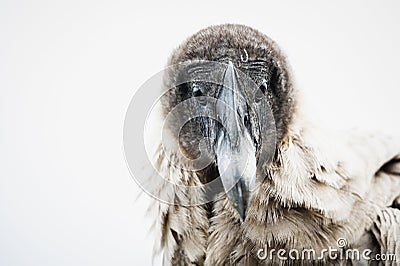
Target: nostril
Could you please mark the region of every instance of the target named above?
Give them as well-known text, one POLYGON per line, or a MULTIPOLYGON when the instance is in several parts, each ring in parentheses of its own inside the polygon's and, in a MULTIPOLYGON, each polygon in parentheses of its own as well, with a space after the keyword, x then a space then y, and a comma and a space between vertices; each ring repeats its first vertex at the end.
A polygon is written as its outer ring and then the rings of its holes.
POLYGON ((246 129, 250 132, 252 131, 252 127, 250 117, 248 114, 246 114, 243 119, 243 122, 246 129))
POLYGON ((248 127, 250 123, 249 115, 246 114, 244 117, 244 123, 246 127, 248 127))

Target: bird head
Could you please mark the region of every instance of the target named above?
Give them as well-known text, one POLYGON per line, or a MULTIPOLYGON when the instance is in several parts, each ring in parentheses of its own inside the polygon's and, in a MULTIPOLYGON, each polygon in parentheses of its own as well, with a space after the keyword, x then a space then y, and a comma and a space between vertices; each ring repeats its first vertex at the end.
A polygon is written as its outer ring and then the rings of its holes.
POLYGON ((180 133, 175 136, 185 157, 194 160, 204 155, 212 162, 200 169, 195 169, 202 183, 207 183, 219 176, 228 198, 243 222, 252 196, 252 191, 258 182, 266 177, 264 171, 266 158, 260 155, 263 148, 267 147, 270 154, 274 155, 276 146, 286 134, 295 108, 292 85, 285 59, 276 45, 270 38, 247 26, 227 24, 206 28, 193 35, 174 51, 168 65, 180 66, 171 69, 165 79, 165 85, 170 88, 162 99, 163 113, 166 117, 178 105, 190 99, 191 107, 181 108, 181 112, 175 112, 173 122, 168 125, 172 131, 180 133), (195 111, 199 114, 190 115, 195 111))

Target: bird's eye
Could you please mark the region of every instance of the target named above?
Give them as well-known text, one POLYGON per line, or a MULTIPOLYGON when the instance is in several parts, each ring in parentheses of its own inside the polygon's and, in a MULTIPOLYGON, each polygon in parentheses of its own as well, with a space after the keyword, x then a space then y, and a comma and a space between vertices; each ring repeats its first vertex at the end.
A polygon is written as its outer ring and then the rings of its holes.
POLYGON ((266 94, 268 87, 267 80, 266 82, 265 78, 260 86, 260 89, 264 95, 266 94))
POLYGON ((203 93, 202 89, 199 84, 193 83, 192 85, 192 89, 193 95, 198 102, 203 105, 206 105, 206 101, 205 97, 201 97, 206 95, 203 93))
POLYGON ((202 96, 203 96, 203 94, 199 85, 197 84, 193 84, 192 86, 193 96, 197 97, 202 96))
POLYGON ((267 93, 268 85, 267 80, 266 82, 265 78, 259 87, 260 88, 256 91, 255 96, 255 100, 257 103, 261 101, 265 97, 267 93))

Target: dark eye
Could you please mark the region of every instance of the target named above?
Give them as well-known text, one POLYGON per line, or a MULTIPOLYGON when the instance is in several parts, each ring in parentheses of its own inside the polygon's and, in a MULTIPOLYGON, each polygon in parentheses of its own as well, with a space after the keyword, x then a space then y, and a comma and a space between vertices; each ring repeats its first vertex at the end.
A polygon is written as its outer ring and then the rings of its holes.
POLYGON ((196 97, 203 96, 205 95, 203 94, 201 89, 199 85, 194 83, 195 84, 192 84, 193 97, 194 96, 196 97))
POLYGON ((259 88, 260 88, 260 89, 265 96, 268 88, 268 86, 267 81, 264 79, 262 83, 259 88))
POLYGON ((205 104, 207 103, 205 97, 201 97, 204 96, 206 96, 205 95, 202 90, 204 89, 198 84, 194 83, 192 85, 192 91, 193 95, 198 102, 203 105, 207 105, 205 104))
POLYGON ((259 87, 259 88, 255 93, 255 100, 257 103, 261 101, 266 96, 268 92, 267 93, 268 86, 267 81, 266 82, 265 78, 259 87))

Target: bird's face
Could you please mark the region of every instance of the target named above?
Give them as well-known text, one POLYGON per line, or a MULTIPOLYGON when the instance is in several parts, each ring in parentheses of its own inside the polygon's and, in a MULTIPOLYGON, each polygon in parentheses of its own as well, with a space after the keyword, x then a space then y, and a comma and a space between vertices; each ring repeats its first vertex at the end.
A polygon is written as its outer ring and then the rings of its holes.
POLYGON ((191 107, 175 114, 174 122, 169 125, 175 132, 179 131, 178 140, 180 148, 185 156, 194 160, 205 155, 213 162, 198 172, 203 174, 202 182, 208 182, 219 175, 228 198, 243 220, 251 198, 252 191, 258 182, 265 177, 264 168, 268 160, 275 152, 276 142, 281 140, 287 129, 293 108, 292 91, 283 60, 273 46, 269 39, 255 31, 244 26, 226 25, 209 32, 195 35, 182 47, 175 52, 171 61, 182 65, 170 74, 169 81, 173 80, 176 86, 169 90, 164 100, 164 114, 167 114, 177 106, 185 102, 190 102, 191 107), (257 42, 248 42, 257 37, 257 42), (204 40, 199 42, 198 35, 204 40))

